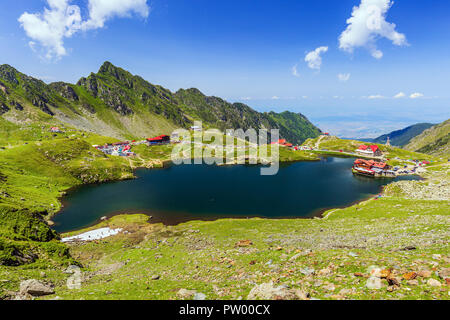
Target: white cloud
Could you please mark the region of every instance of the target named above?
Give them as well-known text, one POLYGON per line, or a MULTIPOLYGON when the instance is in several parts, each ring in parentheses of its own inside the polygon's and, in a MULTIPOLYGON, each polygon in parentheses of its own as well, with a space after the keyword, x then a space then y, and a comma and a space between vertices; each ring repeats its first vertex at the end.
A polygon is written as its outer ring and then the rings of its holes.
POLYGON ((371 100, 378 99, 384 99, 385 97, 381 95, 373 95, 366 97, 371 100))
POLYGON ((23 13, 18 20, 28 36, 35 41, 29 41, 30 48, 35 51, 36 42, 38 42, 47 49, 46 57, 48 58, 65 56, 67 52, 63 44, 64 37, 70 37, 80 29, 82 20, 79 7, 74 5, 69 5, 70 0, 47 0, 49 8, 45 8, 43 13, 31 14, 27 12, 23 13))
POLYGON ((292 75, 296 77, 299 77, 300 75, 298 72, 298 64, 297 64, 293 66, 291 72, 292 70, 292 75))
POLYGON ((402 92, 399 92, 398 94, 393 97, 396 99, 405 98, 406 96, 406 94, 402 92))
POLYGON ((48 6, 42 13, 23 13, 18 20, 28 37, 32 39, 29 43, 31 50, 36 50, 37 44, 40 44, 45 51, 45 57, 48 59, 58 59, 67 54, 67 50, 64 46, 64 38, 70 38, 79 31, 91 29, 103 28, 106 21, 114 17, 127 17, 134 13, 146 18, 150 10, 145 0, 88 0, 89 19, 85 21, 82 19, 80 6, 75 5, 71 5, 71 0, 47 0, 48 6))
POLYGON ((355 48, 364 47, 368 49, 374 58, 379 59, 383 58, 383 52, 377 49, 376 43, 379 38, 386 38, 392 41, 393 45, 402 46, 408 44, 405 35, 396 31, 396 25, 386 21, 386 17, 389 10, 395 2, 388 0, 361 0, 360 5, 353 8, 352 17, 347 20, 348 25, 345 31, 339 36, 340 49, 351 53, 355 48))
POLYGON ((338 77, 339 81, 345 82, 349 80, 351 75, 352 74, 349 73, 345 74, 338 74, 338 77))
POLYGON ((411 100, 412 99, 415 99, 424 97, 424 94, 420 93, 414 93, 410 95, 411 100))
POLYGON ((322 53, 326 53, 328 51, 328 47, 324 46, 322 46, 310 52, 306 55, 305 60, 307 63, 309 68, 313 69, 320 70, 322 63, 322 59, 321 55, 322 53))
POLYGON ((106 21, 112 18, 117 17, 130 17, 133 13, 147 19, 150 10, 147 4, 147 0, 89 0, 89 20, 83 23, 83 29, 92 29, 103 28, 106 21))
POLYGON ((277 96, 274 96, 270 99, 273 100, 278 100, 281 99, 277 96))

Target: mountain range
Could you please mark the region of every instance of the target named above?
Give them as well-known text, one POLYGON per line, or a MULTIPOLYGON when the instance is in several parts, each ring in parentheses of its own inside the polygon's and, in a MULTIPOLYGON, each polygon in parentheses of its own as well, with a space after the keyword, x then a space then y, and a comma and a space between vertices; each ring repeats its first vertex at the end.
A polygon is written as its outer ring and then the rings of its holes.
POLYGON ((273 112, 261 113, 242 103, 230 103, 221 98, 207 96, 197 89, 181 89, 174 93, 161 86, 152 84, 142 78, 114 65, 106 61, 98 71, 80 79, 76 84, 61 82, 47 83, 22 73, 8 65, 0 65, 0 114, 5 119, 15 123, 23 123, 44 122, 48 123, 61 122, 79 129, 119 139, 130 139, 170 133, 177 128, 189 128, 197 120, 201 120, 205 128, 230 129, 279 129, 282 137, 293 143, 300 144, 307 139, 319 136, 322 132, 316 127, 302 114, 290 112, 277 113, 273 112))
POLYGON ((426 130, 434 126, 434 124, 428 123, 419 123, 400 130, 394 131, 388 134, 384 135, 372 140, 371 142, 382 144, 386 144, 389 137, 391 145, 401 147, 406 145, 414 138, 422 133, 426 130))

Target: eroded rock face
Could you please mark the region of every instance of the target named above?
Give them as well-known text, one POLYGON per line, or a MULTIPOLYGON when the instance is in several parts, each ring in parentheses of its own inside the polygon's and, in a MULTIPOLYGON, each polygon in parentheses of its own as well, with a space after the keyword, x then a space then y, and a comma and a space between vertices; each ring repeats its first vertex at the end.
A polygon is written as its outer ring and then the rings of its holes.
POLYGON ((50 85, 53 89, 59 93, 62 97, 70 101, 78 101, 79 99, 78 95, 76 93, 73 88, 69 85, 65 83, 59 82, 60 83, 55 83, 50 85))
POLYGON ((10 111, 10 108, 4 104, 2 103, 0 103, 0 115, 2 115, 7 112, 10 111))
POLYGON ((37 280, 33 279, 29 280, 23 281, 20 284, 20 294, 23 295, 30 295, 36 297, 54 294, 54 290, 52 285, 45 284, 37 280))
POLYGON ((5 85, 1 82, 0 83, 0 91, 4 93, 4 94, 8 94, 9 93, 5 85))
POLYGON ((50 110, 50 109, 47 104, 47 100, 46 99, 42 97, 37 97, 39 98, 35 98, 32 100, 32 104, 40 109, 44 112, 52 116, 55 114, 50 110))
POLYGON ((15 108, 15 109, 19 111, 23 111, 24 109, 24 107, 18 102, 14 100, 13 100, 10 102, 10 106, 15 108))

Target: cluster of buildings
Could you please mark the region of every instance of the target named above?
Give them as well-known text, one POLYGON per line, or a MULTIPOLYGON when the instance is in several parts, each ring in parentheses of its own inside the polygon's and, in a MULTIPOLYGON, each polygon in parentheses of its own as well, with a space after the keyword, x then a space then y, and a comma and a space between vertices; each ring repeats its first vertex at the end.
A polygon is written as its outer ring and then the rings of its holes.
POLYGON ((117 142, 119 143, 107 144, 106 144, 102 146, 94 145, 93 147, 100 151, 101 151, 106 154, 114 156, 122 156, 126 157, 135 155, 131 150, 131 143, 127 142, 117 142))
POLYGON ((106 144, 101 146, 95 144, 93 147, 102 152, 109 155, 116 156, 120 156, 127 157, 136 155, 131 151, 131 147, 136 145, 147 144, 148 146, 163 145, 171 143, 171 137, 166 135, 162 135, 160 136, 146 139, 146 140, 138 142, 134 141, 130 142, 126 141, 127 142, 119 142, 110 144, 106 144))
POLYGON ((358 159, 354 162, 353 171, 354 174, 362 175, 372 177, 396 177, 396 174, 388 164, 384 162, 377 162, 373 160, 368 160, 358 159))

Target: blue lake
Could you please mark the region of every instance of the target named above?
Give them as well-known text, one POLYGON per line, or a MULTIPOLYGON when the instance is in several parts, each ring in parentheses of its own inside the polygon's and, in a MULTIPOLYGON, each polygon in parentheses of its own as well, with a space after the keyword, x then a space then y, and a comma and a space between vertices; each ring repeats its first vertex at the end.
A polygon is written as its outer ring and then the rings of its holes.
MULTIPOLYGON (((326 209, 347 206, 379 193, 384 185, 390 183, 393 179, 376 179, 354 176, 351 171, 354 159, 334 158, 326 158, 319 162, 301 162, 282 165, 277 176, 261 176, 259 166, 236 166, 222 167, 202 165, 191 165, 173 166, 163 169, 154 170, 142 169, 136 171, 137 179, 96 185, 83 186, 72 191, 63 200, 65 208, 53 219, 56 231, 65 232, 80 229, 95 224, 101 217, 124 213, 145 213, 152 216, 152 221, 173 224, 191 220, 206 220, 222 218, 248 218, 252 217, 275 218, 308 218, 316 216, 326 209)), ((403 177, 396 180, 405 180, 418 179, 417 177, 403 177)))

